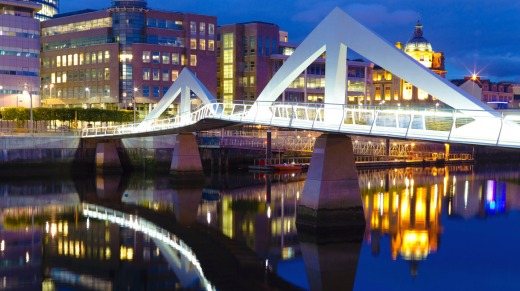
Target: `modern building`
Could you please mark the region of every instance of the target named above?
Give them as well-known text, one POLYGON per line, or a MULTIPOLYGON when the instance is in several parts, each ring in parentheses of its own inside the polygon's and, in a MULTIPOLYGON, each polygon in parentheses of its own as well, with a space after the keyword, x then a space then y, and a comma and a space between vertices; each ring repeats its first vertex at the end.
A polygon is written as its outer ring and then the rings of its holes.
MULTIPOLYGON (((435 97, 409 83, 405 80, 401 79, 385 69, 379 66, 375 66, 373 76, 373 83, 374 87, 373 94, 373 104, 379 104, 383 103, 396 105, 400 104, 404 106, 412 104, 429 103, 436 101, 435 97)), ((423 25, 418 21, 412 36, 403 47, 402 43, 397 42, 396 47, 402 50, 423 65, 444 78, 447 72, 445 68, 443 52, 435 52, 430 43, 423 35, 423 25)))
MULTIPOLYGON (((276 24, 261 22, 250 22, 219 26, 219 41, 217 95, 217 99, 222 99, 226 102, 237 101, 255 101, 272 77, 295 50, 298 44, 289 42, 287 32, 281 31, 276 24)), ((325 81, 325 53, 315 61, 298 77, 292 83, 279 98, 279 101, 318 102, 323 102, 325 81)), ((370 95, 371 80, 373 64, 361 60, 351 61, 346 60, 348 73, 348 91, 345 96, 347 102, 356 104, 364 102, 370 95)))
POLYGON ((26 107, 35 106, 39 106, 40 79, 39 74, 40 36, 39 26, 40 22, 34 18, 36 13, 42 9, 40 5, 27 1, 0 0, 0 107, 9 106, 21 106, 26 107))
POLYGON ((139 111, 145 114, 162 98, 184 67, 188 67, 204 84, 211 93, 216 94, 216 29, 216 17, 210 16, 148 9, 146 0, 124 1, 114 0, 110 8, 102 10, 93 10, 89 9, 56 15, 53 19, 42 22, 41 61, 41 80, 44 90, 44 104, 48 106, 71 107, 91 107, 129 109, 136 103, 139 111))
POLYGON ((482 79, 478 76, 468 76, 463 79, 451 80, 451 82, 473 96, 477 99, 487 104, 496 109, 503 109, 517 107, 519 106, 514 104, 514 90, 515 84, 508 82, 501 82, 495 83, 485 79, 482 79))
POLYGON ((41 10, 34 16, 41 21, 46 20, 53 18, 53 16, 59 13, 59 0, 25 0, 25 1, 37 3, 37 4, 41 5, 41 10))

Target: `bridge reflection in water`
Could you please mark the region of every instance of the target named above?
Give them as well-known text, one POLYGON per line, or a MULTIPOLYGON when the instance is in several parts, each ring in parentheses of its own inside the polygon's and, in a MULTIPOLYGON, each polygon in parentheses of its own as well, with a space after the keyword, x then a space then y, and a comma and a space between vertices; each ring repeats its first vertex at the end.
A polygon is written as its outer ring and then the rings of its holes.
MULTIPOLYGON (((229 238, 243 243, 264 260, 266 271, 275 273, 296 286, 316 290, 340 286, 346 289, 365 289, 455 288, 457 281, 469 288, 475 287, 474 277, 484 278, 477 287, 492 286, 505 290, 519 287, 513 277, 515 260, 520 254, 516 247, 519 238, 510 232, 519 221, 520 199, 520 172, 492 169, 488 171, 475 170, 473 165, 434 168, 415 168, 359 171, 359 181, 367 225, 363 241, 330 240, 325 244, 308 241, 298 235, 295 225, 295 214, 303 189, 305 174, 298 173, 277 175, 252 174, 221 176, 206 184, 193 208, 197 223, 218 230, 229 238), (445 276, 454 280, 444 281, 431 279, 445 276)), ((56 182, 44 181, 28 182, 24 185, 12 181, 0 183, 4 194, 1 198, 0 254, 2 258, 3 287, 52 289, 61 286, 79 286, 104 290, 144 283, 138 277, 145 265, 152 266, 171 279, 160 284, 188 284, 193 281, 193 274, 202 274, 187 245, 184 252, 181 244, 171 235, 151 224, 141 223, 138 218, 93 205, 81 204, 71 181, 56 182), (171 271, 173 265, 188 271, 184 276, 171 271), (177 253, 186 253, 185 259, 177 257, 177 253), (190 268, 182 267, 182 262, 187 262, 190 268)), ((164 180, 136 176, 122 184, 129 185, 120 199, 124 202, 168 213, 178 212, 183 190, 166 190, 164 180)), ((106 199, 106 192, 100 191, 99 199, 106 199)))

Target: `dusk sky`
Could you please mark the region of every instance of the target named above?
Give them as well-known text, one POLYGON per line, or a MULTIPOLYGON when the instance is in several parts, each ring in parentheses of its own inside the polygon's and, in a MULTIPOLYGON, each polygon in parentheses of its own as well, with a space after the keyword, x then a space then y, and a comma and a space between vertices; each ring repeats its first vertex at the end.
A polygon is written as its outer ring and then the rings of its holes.
MULTIPOLYGON (((434 52, 444 51, 449 79, 457 79, 476 71, 482 78, 497 81, 511 81, 520 82, 520 21, 516 15, 520 15, 520 1, 514 0, 475 1, 471 0, 439 0, 435 1, 405 0, 325 0, 321 1, 309 0, 284 1, 276 0, 195 0, 185 1, 163 0, 148 0, 148 6, 153 9, 203 14, 217 16, 218 25, 252 21, 262 21, 278 24, 281 30, 289 31, 289 41, 299 42, 335 7, 339 7, 391 43, 398 41, 405 43, 411 36, 418 18, 423 25, 424 36, 432 45, 434 52)), ((73 1, 61 0, 60 12, 68 12, 85 8, 100 9, 110 7, 112 0, 73 1)))

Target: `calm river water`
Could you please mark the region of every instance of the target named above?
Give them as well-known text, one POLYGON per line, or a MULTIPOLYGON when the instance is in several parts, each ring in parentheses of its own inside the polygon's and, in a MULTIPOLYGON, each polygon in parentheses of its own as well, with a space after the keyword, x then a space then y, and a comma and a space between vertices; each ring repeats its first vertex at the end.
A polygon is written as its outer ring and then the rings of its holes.
POLYGON ((129 176, 93 177, 89 179, 52 179, 0 181, 0 289, 35 290, 121 290, 228 289, 230 285, 221 285, 208 279, 204 264, 199 263, 196 252, 174 232, 159 227, 158 222, 140 217, 138 212, 125 214, 120 205, 160 213, 184 226, 196 224, 197 228, 219 233, 234 244, 247 246, 250 253, 258 257, 264 271, 280 278, 294 289, 321 290, 519 290, 520 252, 520 170, 506 165, 462 165, 439 167, 359 170, 361 198, 365 211, 366 228, 360 239, 345 234, 316 244, 315 240, 299 238, 295 224, 296 209, 304 187, 305 174, 216 173, 207 176, 203 185, 175 185, 169 176, 153 177, 138 172, 129 176))

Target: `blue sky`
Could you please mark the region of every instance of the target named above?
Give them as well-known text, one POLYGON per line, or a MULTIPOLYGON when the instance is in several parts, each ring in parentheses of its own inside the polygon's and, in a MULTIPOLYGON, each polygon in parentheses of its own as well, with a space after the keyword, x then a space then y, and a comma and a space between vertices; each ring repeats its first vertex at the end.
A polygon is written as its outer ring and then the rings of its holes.
MULTIPOLYGON (((520 22, 516 15, 520 15, 520 0, 486 0, 482 1, 466 0, 440 0, 432 1, 410 0, 301 0, 291 1, 269 0, 197 0, 183 1, 161 0, 148 0, 148 7, 156 9, 213 15, 217 16, 218 25, 250 21, 263 21, 278 24, 281 29, 289 32, 290 41, 300 42, 335 6, 341 8, 391 43, 398 41, 405 43, 412 34, 418 18, 423 24, 424 37, 431 42, 434 51, 444 51, 449 79, 461 78, 475 71, 482 77, 496 81, 520 81, 520 22)), ((81 1, 61 0, 60 12, 66 12, 87 8, 100 9, 110 7, 112 0, 99 0, 81 1)))

